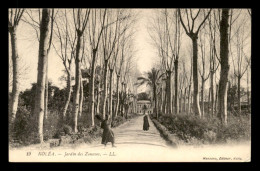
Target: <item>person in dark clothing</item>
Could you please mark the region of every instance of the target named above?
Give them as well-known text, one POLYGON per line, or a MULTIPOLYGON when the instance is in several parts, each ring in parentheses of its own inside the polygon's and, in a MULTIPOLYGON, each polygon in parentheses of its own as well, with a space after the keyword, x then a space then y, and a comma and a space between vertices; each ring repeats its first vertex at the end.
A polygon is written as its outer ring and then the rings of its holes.
POLYGON ((144 120, 143 125, 143 129, 144 131, 148 131, 149 129, 149 123, 148 118, 148 114, 145 114, 144 118, 143 116, 143 122, 144 120))
POLYGON ((102 139, 101 144, 104 144, 105 147, 107 143, 110 142, 112 143, 112 147, 117 147, 113 144, 115 143, 115 139, 114 134, 110 127, 110 124, 108 122, 108 116, 107 114, 105 120, 103 120, 99 115, 96 115, 96 117, 100 122, 101 120, 101 127, 103 130, 102 139))

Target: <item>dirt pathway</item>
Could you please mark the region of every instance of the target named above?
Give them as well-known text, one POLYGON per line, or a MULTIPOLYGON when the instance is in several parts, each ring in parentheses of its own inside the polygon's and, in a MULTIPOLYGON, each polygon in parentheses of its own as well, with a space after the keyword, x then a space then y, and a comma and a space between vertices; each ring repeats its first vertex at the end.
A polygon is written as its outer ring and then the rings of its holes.
MULTIPOLYGON (((143 116, 139 116, 135 118, 134 118, 118 127, 113 129, 115 136, 115 143, 118 148, 124 147, 133 148, 140 145, 145 148, 151 148, 154 146, 165 148, 167 145, 165 141, 160 135, 160 134, 152 122, 149 117, 149 123, 150 127, 148 131, 143 131, 143 116)), ((98 146, 104 146, 102 145, 95 145, 98 146)), ((106 146, 110 146, 110 142, 109 144, 106 146)))
POLYGON ((250 144, 224 145, 213 145, 197 147, 180 145, 177 149, 167 145, 166 141, 162 138, 150 119, 149 120, 150 127, 149 131, 142 131, 143 123, 143 116, 138 116, 123 124, 118 127, 113 129, 117 148, 112 148, 110 142, 105 148, 101 143, 101 139, 91 144, 79 144, 72 146, 64 146, 52 148, 28 148, 28 147, 17 150, 10 150, 9 153, 10 161, 31 162, 43 162, 41 161, 50 162, 184 162, 182 161, 190 162, 194 161, 199 162, 233 162, 250 161, 250 144), (31 154, 28 156, 28 151, 31 154))

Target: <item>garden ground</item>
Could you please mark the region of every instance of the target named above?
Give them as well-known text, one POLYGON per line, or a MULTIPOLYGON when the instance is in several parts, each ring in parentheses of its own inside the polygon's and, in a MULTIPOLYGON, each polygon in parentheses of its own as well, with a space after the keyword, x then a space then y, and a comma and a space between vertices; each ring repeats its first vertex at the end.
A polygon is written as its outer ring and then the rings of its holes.
POLYGON ((200 162, 198 161, 207 162, 250 162, 250 142, 237 143, 220 145, 192 145, 178 144, 176 148, 174 148, 163 139, 151 120, 149 118, 150 127, 149 131, 142 131, 143 116, 138 116, 113 129, 116 139, 116 148, 112 148, 110 143, 105 147, 100 143, 102 139, 98 139, 90 144, 73 144, 51 148, 50 149, 49 144, 33 145, 16 149, 10 149, 9 155, 10 161, 20 161, 35 162, 39 161, 54 162, 130 162, 184 162, 182 161, 191 162, 200 162))

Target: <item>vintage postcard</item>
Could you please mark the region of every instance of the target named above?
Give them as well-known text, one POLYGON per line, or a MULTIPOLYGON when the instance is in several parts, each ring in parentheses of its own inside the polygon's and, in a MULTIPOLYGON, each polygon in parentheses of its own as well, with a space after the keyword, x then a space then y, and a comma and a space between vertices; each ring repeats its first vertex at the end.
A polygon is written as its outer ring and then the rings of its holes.
POLYGON ((68 9, 54 8, 12 8, 8 9, 9 61, 9 162, 251 162, 251 18, 251 9, 225 8, 191 8, 142 8, 72 8, 68 9))

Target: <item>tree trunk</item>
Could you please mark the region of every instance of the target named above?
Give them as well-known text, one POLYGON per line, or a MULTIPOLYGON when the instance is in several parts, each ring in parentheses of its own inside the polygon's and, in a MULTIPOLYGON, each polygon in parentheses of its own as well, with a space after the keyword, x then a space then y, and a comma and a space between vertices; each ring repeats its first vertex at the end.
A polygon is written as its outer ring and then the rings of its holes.
POLYGON ((81 73, 80 75, 80 90, 79 105, 79 111, 78 116, 81 117, 82 113, 83 103, 84 99, 83 88, 83 83, 81 73))
POLYGON ((112 120, 114 118, 113 111, 112 106, 113 108, 112 104, 113 100, 112 92, 113 94, 112 89, 113 91, 112 87, 113 83, 112 85, 113 77, 113 69, 110 69, 110 75, 109 90, 109 94, 110 92, 109 97, 109 111, 110 119, 112 116, 112 120))
POLYGON ((180 93, 178 98, 180 99, 178 99, 179 103, 179 109, 178 113, 181 113, 182 111, 182 102, 183 90, 181 88, 180 93))
POLYGON ((188 90, 188 108, 187 106, 188 114, 192 113, 191 112, 190 107, 191 107, 190 103, 191 91, 191 85, 190 83, 188 90))
MULTIPOLYGON (((89 95, 90 111, 91 121, 91 125, 93 126, 95 125, 94 118, 94 109, 95 93, 94 95, 95 87, 94 83, 95 69, 95 65, 96 57, 97 49, 93 49, 93 56, 92 58, 91 73, 90 81, 89 86, 90 84, 89 95)), ((98 109, 98 106, 97 107, 98 109)))
POLYGON ((250 103, 249 90, 249 69, 248 67, 247 74, 247 99, 248 109, 249 111, 250 103))
MULTIPOLYGON (((124 114, 124 102, 123 99, 120 105, 121 107, 121 115, 123 118, 124 114)), ((122 96, 124 96, 123 93, 122 91, 122 96)))
POLYGON ((240 117, 241 111, 241 93, 240 88, 241 90, 240 86, 241 88, 241 77, 239 74, 238 79, 238 87, 237 91, 238 97, 237 101, 238 105, 238 113, 240 117))
POLYGON ((228 43, 229 45, 228 38, 228 30, 229 26, 228 22, 229 16, 229 9, 222 9, 222 18, 220 22, 220 62, 221 68, 220 75, 218 99, 218 115, 217 115, 221 122, 227 124, 227 85, 228 81, 229 65, 229 59, 228 52, 229 54, 228 43))
POLYGON ((167 96, 168 84, 167 86, 168 82, 167 80, 166 82, 166 87, 164 91, 165 91, 164 95, 163 108, 163 112, 165 115, 167 111, 166 107, 167 109, 167 96))
POLYGON ((115 119, 117 117, 119 108, 119 81, 120 77, 121 76, 117 75, 116 86, 116 92, 117 96, 116 101, 115 114, 115 119))
POLYGON ((219 87, 217 83, 216 88, 215 98, 215 102, 214 106, 215 104, 214 110, 215 114, 216 114, 218 110, 217 106, 218 102, 218 93, 219 87))
POLYGON ((49 92, 48 87, 48 65, 47 63, 46 72, 46 76, 45 80, 46 78, 45 85, 45 91, 44 104, 45 108, 44 106, 44 118, 47 119, 48 117, 48 90, 49 92))
POLYGON ((73 111, 72 111, 74 119, 73 122, 73 131, 75 132, 79 131, 77 129, 78 115, 79 109, 79 105, 80 87, 80 77, 81 73, 80 66, 80 61, 79 56, 80 58, 81 49, 82 35, 78 30, 77 37, 76 53, 75 62, 75 81, 74 95, 73 102, 73 111))
POLYGON ((108 64, 108 60, 105 60, 104 65, 104 77, 103 75, 104 82, 104 86, 103 95, 102 99, 103 97, 102 111, 102 115, 103 119, 105 119, 106 111, 107 94, 107 76, 108 64))
POLYGON ((213 118, 214 114, 214 87, 213 78, 214 74, 213 71, 211 71, 210 76, 210 82, 211 86, 210 84, 211 99, 211 115, 213 118))
POLYGON ((71 76, 70 72, 67 72, 67 88, 66 86, 67 93, 67 97, 63 111, 62 115, 63 117, 63 121, 65 121, 66 117, 66 113, 70 102, 72 89, 71 84, 71 76))
POLYGON ((205 80, 202 78, 201 92, 201 113, 202 117, 206 117, 204 115, 204 91, 205 87, 204 89, 205 85, 205 80))
POLYGON ((156 90, 157 88, 155 83, 153 86, 154 102, 155 106, 155 112, 157 120, 158 118, 158 114, 157 107, 158 109, 157 104, 157 97, 156 90))
POLYGON ((121 100, 120 104, 121 110, 121 115, 123 118, 124 114, 124 106, 125 98, 124 87, 124 83, 121 83, 121 100))
POLYGON ((133 97, 133 109, 135 110, 132 112, 136 114, 137 112, 137 108, 136 97, 133 97))
MULTIPOLYGON (((231 109, 232 103, 231 101, 227 101, 227 108, 230 109, 231 109)), ((231 83, 229 79, 228 84, 228 90, 227 91, 231 90, 231 83)))
POLYGON ((210 104, 211 94, 211 90, 210 89, 212 88, 209 88, 208 93, 208 98, 207 111, 208 117, 211 117, 210 113, 210 109, 211 103, 210 104))
POLYGON ((193 53, 193 89, 194 87, 193 92, 193 110, 194 114, 200 117, 201 117, 201 114, 199 102, 199 98, 198 83, 198 53, 197 36, 198 35, 196 35, 192 37, 193 53))
POLYGON ((174 102, 175 114, 178 114, 179 110, 178 101, 178 60, 175 60, 174 62, 175 76, 175 84, 174 82, 175 88, 175 97, 174 102))
POLYGON ((172 111, 172 92, 171 85, 172 71, 167 71, 167 81, 168 83, 167 88, 168 86, 167 91, 168 89, 167 96, 167 114, 173 114, 172 111))
POLYGON ((160 105, 160 113, 163 113, 163 102, 164 104, 163 100, 163 96, 164 98, 163 94, 164 96, 163 91, 163 86, 161 87, 161 91, 160 102, 161 100, 160 105))
POLYGON ((183 101, 183 112, 186 112, 186 99, 187 87, 185 87, 183 101))
POLYGON ((37 84, 35 100, 34 116, 37 118, 38 122, 37 121, 38 131, 38 135, 36 138, 36 142, 41 143, 43 142, 43 129, 44 109, 44 98, 45 90, 46 74, 46 70, 48 63, 48 39, 49 29, 50 17, 50 13, 48 9, 43 9, 42 12, 42 19, 40 27, 40 35, 39 48, 38 67, 37 84))
POLYGON ((19 93, 19 87, 18 89, 19 83, 18 76, 19 62, 18 64, 19 58, 17 48, 16 27, 11 32, 10 30, 11 39, 12 55, 13 73, 13 80, 12 89, 11 104, 10 110, 11 118, 11 124, 13 123, 16 117, 17 109, 18 105, 19 93))
POLYGON ((100 88, 100 82, 98 82, 97 87, 97 93, 96 97, 97 95, 96 99, 97 103, 96 101, 96 114, 99 114, 100 113, 99 109, 100 101, 100 92, 99 94, 100 88))

